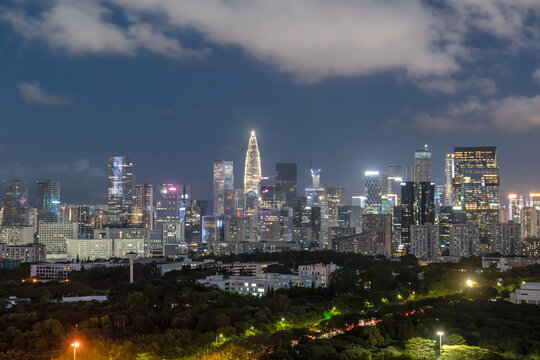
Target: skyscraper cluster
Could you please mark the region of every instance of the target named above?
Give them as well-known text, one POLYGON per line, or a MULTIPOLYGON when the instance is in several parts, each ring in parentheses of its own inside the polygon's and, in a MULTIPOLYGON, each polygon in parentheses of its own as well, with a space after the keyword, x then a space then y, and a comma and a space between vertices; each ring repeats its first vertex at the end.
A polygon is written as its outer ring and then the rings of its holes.
POLYGON ((37 199, 35 206, 28 200, 28 183, 23 180, 4 180, 4 195, 1 215, 0 242, 12 245, 37 244, 44 247, 49 260, 96 259, 135 251, 141 256, 181 257, 193 252, 202 255, 210 253, 221 254, 266 251, 332 249, 338 251, 384 256, 412 254, 421 259, 435 261, 446 256, 457 257, 493 253, 515 255, 538 256, 540 228, 540 194, 509 194, 507 204, 501 204, 499 190, 500 182, 496 147, 458 147, 444 157, 444 184, 436 184, 433 177, 433 156, 427 144, 411 154, 412 164, 392 164, 383 169, 369 169, 364 172, 362 194, 348 194, 346 188, 335 184, 324 186, 324 169, 312 167, 306 175, 308 186, 299 190, 297 163, 277 162, 273 171, 263 170, 256 134, 252 131, 249 138, 243 168, 243 183, 235 182, 235 163, 228 159, 214 160, 212 169, 213 185, 212 201, 192 199, 190 185, 174 183, 136 183, 134 160, 127 156, 111 156, 107 163, 108 184, 106 204, 90 205, 75 205, 61 202, 60 182, 49 180, 37 182, 37 199))

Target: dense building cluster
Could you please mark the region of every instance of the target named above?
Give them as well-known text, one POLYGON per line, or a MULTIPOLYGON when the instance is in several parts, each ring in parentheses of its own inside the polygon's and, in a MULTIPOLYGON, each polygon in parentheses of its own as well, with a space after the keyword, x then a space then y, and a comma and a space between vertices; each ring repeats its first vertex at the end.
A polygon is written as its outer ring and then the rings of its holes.
POLYGON ((37 200, 34 208, 28 200, 28 182, 21 180, 5 180, 0 232, 1 258, 28 262, 90 260, 123 257, 126 252, 135 252, 141 257, 184 257, 192 252, 199 255, 325 249, 354 253, 390 256, 410 253, 423 260, 435 261, 496 252, 506 256, 539 257, 540 194, 510 194, 508 205, 500 203, 497 147, 458 147, 445 156, 445 184, 435 185, 432 174, 432 154, 427 144, 415 152, 413 165, 391 164, 384 170, 370 170, 364 172, 364 194, 349 197, 344 186, 322 186, 322 169, 310 169, 310 184, 301 192, 298 188, 297 163, 276 163, 274 173, 263 172, 256 134, 252 132, 248 143, 242 184, 235 183, 233 160, 213 161, 213 200, 192 199, 190 185, 136 183, 133 159, 125 156, 113 156, 108 159, 108 204, 90 205, 74 205, 61 202, 60 182, 47 180, 37 183, 37 200))

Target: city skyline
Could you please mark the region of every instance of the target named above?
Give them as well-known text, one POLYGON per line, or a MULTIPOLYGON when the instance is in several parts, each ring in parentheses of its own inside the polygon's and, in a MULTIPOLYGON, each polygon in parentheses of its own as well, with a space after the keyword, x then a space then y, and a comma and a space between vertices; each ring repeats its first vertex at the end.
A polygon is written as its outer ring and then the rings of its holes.
MULTIPOLYGON (((213 201, 213 173, 214 169, 212 164, 215 160, 210 161, 208 177, 198 184, 182 183, 175 176, 167 177, 172 181, 162 181, 157 175, 141 176, 137 170, 139 165, 137 159, 133 159, 133 171, 138 184, 149 183, 155 186, 162 184, 172 183, 182 185, 187 185, 191 187, 192 197, 213 201), (155 182, 146 181, 147 177, 157 179, 155 182)), ((340 186, 346 188, 348 202, 354 195, 365 195, 365 171, 378 171, 383 172, 388 170, 392 171, 389 167, 394 166, 397 162, 391 162, 374 166, 368 168, 358 169, 357 182, 353 181, 352 177, 345 182, 353 186, 346 186, 342 183, 326 181, 327 177, 337 178, 328 173, 332 167, 320 169, 322 178, 321 182, 325 187, 340 186)), ((63 197, 69 198, 62 203, 85 204, 107 204, 107 177, 101 176, 89 176, 86 180, 86 185, 92 185, 97 189, 101 187, 103 193, 96 192, 94 196, 87 198, 95 201, 72 201, 71 198, 75 198, 81 194, 74 191, 63 197)), ((299 194, 303 194, 303 189, 311 186, 312 176, 310 165, 314 166, 310 157, 307 161, 298 163, 298 184, 299 194)), ((433 180, 437 186, 446 184, 446 153, 442 157, 432 153, 432 164, 434 169, 442 169, 442 171, 433 170, 433 180)), ((500 204, 505 208, 508 204, 508 194, 533 194, 539 192, 534 188, 517 190, 506 184, 504 175, 501 176, 500 204)), ((6 181, 19 180, 28 182, 28 206, 35 207, 38 200, 37 188, 33 185, 33 181, 24 177, 19 178, 9 178, 1 179, 6 181)), ((84 168, 84 171, 92 172, 96 175, 103 170, 103 175, 108 172, 107 160, 102 170, 95 166, 91 166, 85 161, 77 161, 73 164, 61 166, 64 170, 69 167, 73 169, 84 168)), ((241 166, 234 166, 233 176, 242 181, 235 183, 235 188, 243 188, 244 184, 245 162, 246 157, 244 149, 244 154, 240 160, 241 166)), ((260 166, 263 170, 261 176, 268 176, 277 175, 274 167, 279 161, 273 162, 265 158, 264 151, 260 158, 261 165, 267 163, 268 167, 260 166)), ((71 184, 61 180, 63 175, 60 170, 58 177, 32 176, 38 184, 44 181, 56 181, 62 183, 62 193, 65 194, 65 188, 70 189, 71 184)), ((397 165, 408 166, 414 170, 415 156, 420 150, 411 150, 409 161, 397 165)), ((500 173, 505 175, 504 166, 499 165, 500 173)), ((193 174, 186 173, 184 177, 189 178, 193 174)), ((125 157, 131 160, 131 156, 123 155, 119 157, 125 157)), ((249 134, 253 137, 254 130, 250 130, 249 134)), ((119 156, 108 156, 109 160, 119 156)), ((424 144, 420 147, 431 146, 430 144, 424 144)), ((237 160, 226 160, 233 162, 238 164, 237 160)), ((352 168, 349 174, 355 173, 352 168)), ((453 153, 453 147, 448 153, 453 153)), ((501 165, 499 149, 499 163, 501 165)), ((43 173, 49 173, 48 169, 43 173)))

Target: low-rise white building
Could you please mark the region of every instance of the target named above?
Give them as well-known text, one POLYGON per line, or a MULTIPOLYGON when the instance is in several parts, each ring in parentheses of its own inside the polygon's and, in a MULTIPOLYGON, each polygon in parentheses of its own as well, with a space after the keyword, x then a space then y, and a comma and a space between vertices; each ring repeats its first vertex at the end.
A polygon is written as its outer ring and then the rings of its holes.
POLYGON ((238 293, 243 295, 262 296, 266 295, 269 290, 275 290, 283 288, 290 288, 296 286, 307 287, 311 287, 315 280, 316 276, 310 276, 294 275, 270 273, 266 273, 259 276, 232 276, 228 277, 221 275, 215 275, 209 276, 204 279, 197 279, 197 284, 204 286, 213 286, 225 291, 238 293))
POLYGON ((144 238, 131 238, 113 239, 101 238, 99 239, 68 239, 66 242, 66 246, 68 259, 73 260, 78 258, 81 260, 86 260, 109 259, 114 257, 123 258, 127 252, 136 252, 140 258, 146 255, 144 238))
POLYGON ((30 272, 30 277, 44 279, 67 279, 72 271, 81 271, 81 263, 48 263, 46 264, 35 264, 31 265, 30 272))
POLYGON ((340 267, 332 263, 328 264, 317 263, 319 264, 302 265, 298 267, 298 275, 309 276, 315 276, 315 287, 327 287, 329 283, 331 274, 335 271, 340 267))
POLYGON ((540 283, 531 282, 523 284, 513 292, 510 295, 509 301, 515 304, 521 304, 523 303, 540 305, 540 283))

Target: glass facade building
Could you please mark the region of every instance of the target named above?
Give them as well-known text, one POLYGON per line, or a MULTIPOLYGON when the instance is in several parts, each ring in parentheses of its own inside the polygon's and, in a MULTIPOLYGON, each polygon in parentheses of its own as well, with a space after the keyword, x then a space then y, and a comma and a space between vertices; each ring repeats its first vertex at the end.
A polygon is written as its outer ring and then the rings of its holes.
POLYGON ((108 161, 108 199, 109 215, 108 220, 110 224, 122 224, 126 215, 131 209, 134 204, 135 192, 135 181, 133 171, 133 163, 131 157, 119 156, 110 157, 108 161))
POLYGON ((60 211, 60 182, 48 180, 44 182, 37 182, 37 195, 38 199, 37 204, 37 218, 38 222, 42 221, 47 222, 58 222, 60 211))
POLYGON ((487 244, 491 237, 492 229, 492 225, 499 222, 499 172, 496 147, 460 147, 454 149, 454 176, 453 181, 454 205, 460 205, 464 208, 467 222, 471 222, 479 226, 480 238, 481 243, 487 244))
POLYGON ((21 180, 8 180, 3 182, 4 188, 3 213, 2 220, 2 226, 20 226, 28 224, 27 218, 28 206, 28 182, 21 180))
POLYGON ((233 161, 221 160, 215 160, 213 163, 213 185, 214 207, 214 213, 219 214, 224 214, 226 205, 225 204, 227 195, 234 196, 234 174, 233 161))

